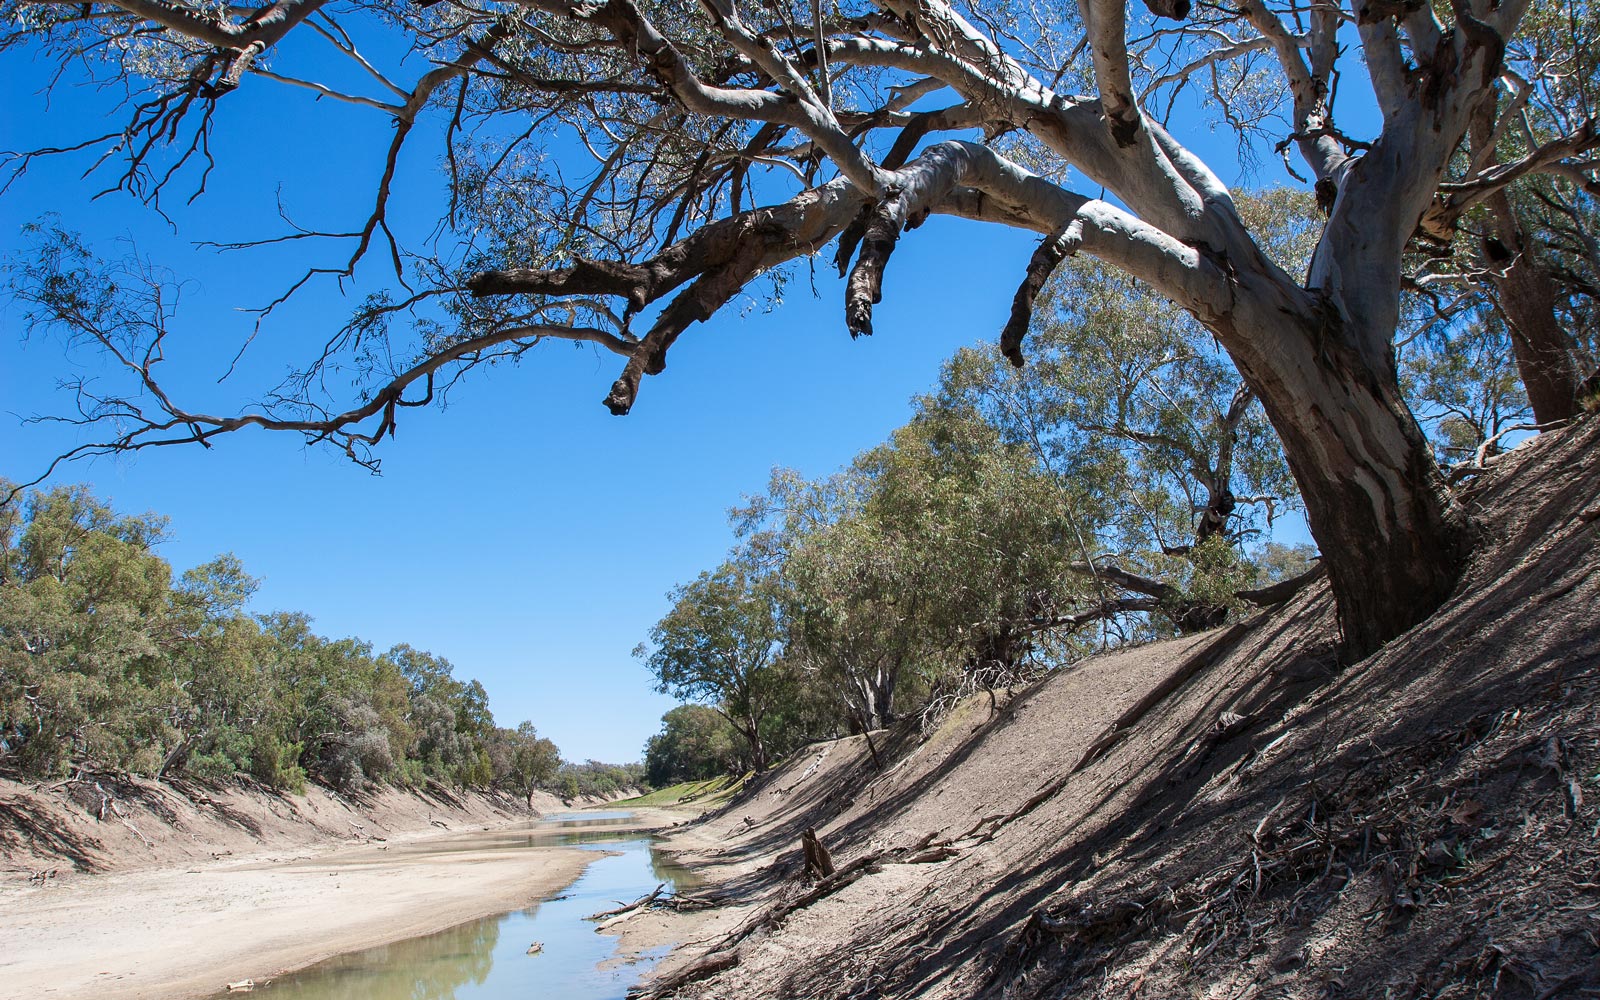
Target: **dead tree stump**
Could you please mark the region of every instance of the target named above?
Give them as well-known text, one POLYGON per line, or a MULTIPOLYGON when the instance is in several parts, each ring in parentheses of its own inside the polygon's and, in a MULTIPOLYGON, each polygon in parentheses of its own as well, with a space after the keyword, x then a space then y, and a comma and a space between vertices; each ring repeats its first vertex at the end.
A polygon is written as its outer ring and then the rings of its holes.
POLYGON ((801 839, 806 874, 819 878, 826 878, 835 874, 835 867, 830 854, 817 837, 814 828, 807 828, 803 833, 801 839))

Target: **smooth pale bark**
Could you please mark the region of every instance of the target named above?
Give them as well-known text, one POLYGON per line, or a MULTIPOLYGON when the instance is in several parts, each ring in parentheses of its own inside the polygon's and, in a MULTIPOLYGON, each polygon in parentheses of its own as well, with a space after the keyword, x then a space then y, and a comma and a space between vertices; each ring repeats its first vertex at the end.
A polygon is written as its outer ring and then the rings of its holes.
POLYGON ((866 732, 883 728, 895 720, 893 705, 894 692, 899 671, 898 666, 876 668, 867 673, 863 673, 856 678, 857 695, 860 700, 863 726, 866 732))
POLYGON ((1236 362, 1262 402, 1279 437, 1306 506, 1309 525, 1328 569, 1348 658, 1361 658, 1427 617, 1451 594, 1468 548, 1464 517, 1449 492, 1424 436, 1399 391, 1392 351, 1377 369, 1370 362, 1371 332, 1348 328, 1337 313, 1258 308, 1238 317, 1228 335, 1253 346, 1235 353, 1236 362))
POLYGON ((750 754, 752 770, 758 774, 765 772, 768 766, 768 761, 765 745, 760 735, 759 720, 753 716, 747 716, 740 720, 736 720, 724 713, 746 742, 750 754))

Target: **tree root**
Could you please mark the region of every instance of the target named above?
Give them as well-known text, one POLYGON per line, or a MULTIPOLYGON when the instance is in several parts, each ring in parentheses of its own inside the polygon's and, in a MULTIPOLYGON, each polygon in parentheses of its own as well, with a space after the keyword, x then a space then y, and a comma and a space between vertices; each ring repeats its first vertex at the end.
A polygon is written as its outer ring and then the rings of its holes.
POLYGON ((708 953, 669 976, 663 978, 646 988, 634 987, 627 992, 628 1000, 658 1000, 672 995, 686 986, 737 966, 740 961, 740 955, 735 949, 708 953))

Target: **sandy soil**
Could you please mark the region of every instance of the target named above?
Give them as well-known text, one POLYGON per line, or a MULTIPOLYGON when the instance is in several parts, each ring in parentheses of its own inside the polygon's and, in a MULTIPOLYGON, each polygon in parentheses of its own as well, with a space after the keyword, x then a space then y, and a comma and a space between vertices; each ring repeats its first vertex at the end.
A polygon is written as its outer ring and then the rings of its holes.
MULTIPOLYGON (((599 853, 562 847, 525 847, 500 831, 398 837, 383 845, 294 850, 294 856, 266 855, 171 868, 150 868, 0 886, 0 996, 3 1000, 92 998, 96 1000, 177 999, 212 995, 230 981, 269 978, 337 954, 443 929, 468 920, 529 905, 571 883, 599 853)), ((671 823, 676 817, 641 809, 636 817, 640 829, 671 823)))

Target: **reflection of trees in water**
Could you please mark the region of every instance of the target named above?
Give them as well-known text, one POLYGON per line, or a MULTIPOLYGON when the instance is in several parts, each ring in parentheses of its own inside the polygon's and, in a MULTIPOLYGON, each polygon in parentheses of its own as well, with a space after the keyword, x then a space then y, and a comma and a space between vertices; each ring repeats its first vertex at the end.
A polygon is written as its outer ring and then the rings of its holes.
MULTIPOLYGON (((585 996, 614 995, 614 973, 596 974, 594 963, 608 956, 613 942, 595 937, 592 924, 581 922, 581 915, 611 904, 603 903, 584 909, 586 899, 563 906, 535 932, 531 918, 537 907, 524 909, 518 919, 488 918, 429 935, 332 959, 303 973, 280 980, 265 992, 264 1000, 520 1000, 542 995, 567 1000, 567 994, 549 994, 550 984, 568 982, 585 996), (491 989, 481 989, 488 981, 503 923, 510 938, 528 934, 507 954, 521 960, 523 944, 537 936, 553 952, 517 968, 502 970, 491 989), (607 985, 598 986, 597 974, 607 985)), ((611 842, 625 855, 586 883, 588 891, 628 901, 665 882, 691 890, 699 883, 681 866, 649 849, 649 841, 635 833, 585 831, 563 834, 568 844, 611 842)))
POLYGON ((558 834, 552 842, 559 846, 592 843, 618 843, 636 838, 637 834, 632 831, 620 831, 592 830, 558 834))
POLYGON ((477 921, 433 934, 336 958, 275 984, 269 991, 273 1000, 453 1000, 457 989, 470 982, 480 984, 485 980, 493 963, 492 953, 500 932, 500 917, 477 921))
POLYGON ((651 850, 648 855, 652 875, 657 881, 670 883, 669 888, 675 887, 680 890, 690 890, 697 886, 698 882, 688 870, 671 859, 651 850))

